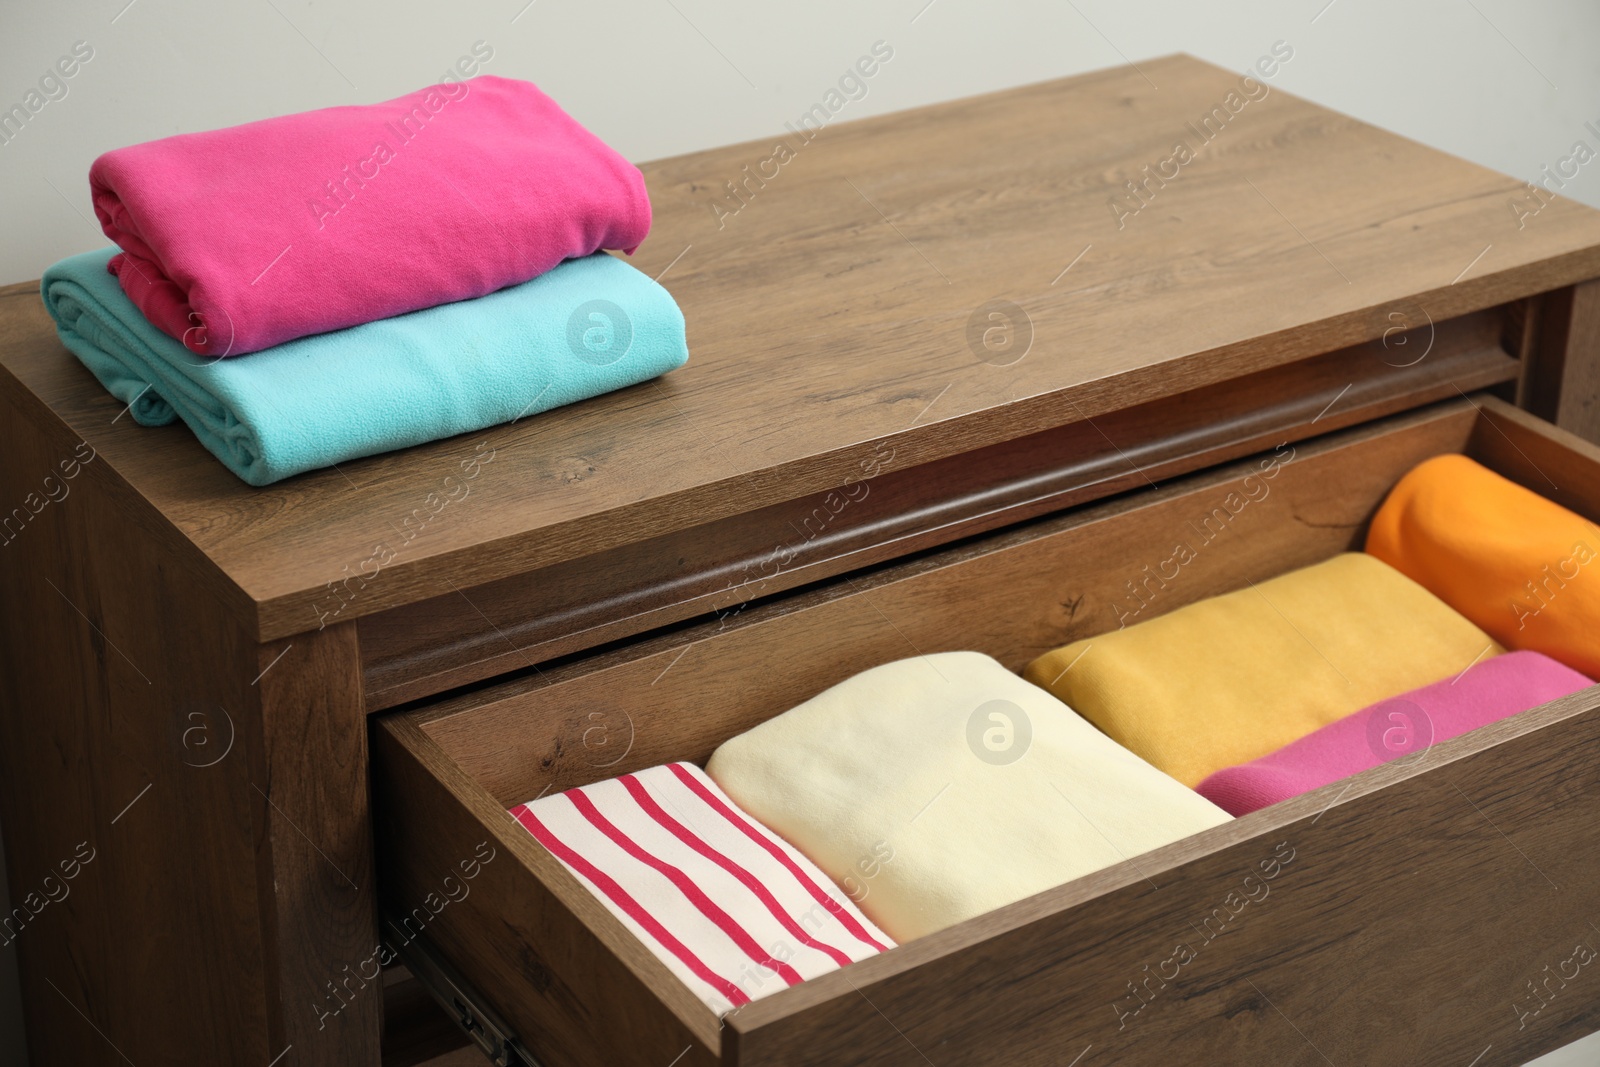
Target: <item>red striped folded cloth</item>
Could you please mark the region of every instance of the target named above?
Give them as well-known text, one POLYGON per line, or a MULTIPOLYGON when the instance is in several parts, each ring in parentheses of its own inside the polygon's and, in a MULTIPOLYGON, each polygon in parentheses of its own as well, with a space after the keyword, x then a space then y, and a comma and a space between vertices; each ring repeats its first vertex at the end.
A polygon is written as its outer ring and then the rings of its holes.
POLYGON ((509 812, 580 880, 711 1009, 719 1014, 894 946, 812 862, 739 809, 697 766, 676 762, 512 807, 509 812))

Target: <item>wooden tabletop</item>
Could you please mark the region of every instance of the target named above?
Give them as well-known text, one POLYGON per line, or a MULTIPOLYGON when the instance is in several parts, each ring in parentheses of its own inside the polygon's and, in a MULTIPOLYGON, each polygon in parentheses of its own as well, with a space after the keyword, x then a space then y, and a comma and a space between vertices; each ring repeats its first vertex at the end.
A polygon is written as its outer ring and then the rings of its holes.
POLYGON ((690 364, 660 380, 501 427, 252 488, 221 467, 182 426, 139 428, 59 344, 32 286, 12 286, 0 299, 0 389, 35 419, 65 421, 154 525, 164 524, 263 640, 316 628, 329 583, 357 573, 368 577, 341 620, 839 485, 892 448, 896 468, 938 458, 1380 336, 1399 321, 1411 327, 1600 275, 1600 213, 1557 197, 1520 221, 1512 200, 1533 206, 1524 184, 1344 116, 1184 55, 856 122, 832 122, 809 143, 792 133, 644 165, 655 210, 655 229, 633 261, 673 292, 689 323, 690 364), (971 342, 973 316, 991 303, 1032 330, 1023 358, 971 342), (447 497, 445 480, 474 455, 487 456, 465 497, 447 497))

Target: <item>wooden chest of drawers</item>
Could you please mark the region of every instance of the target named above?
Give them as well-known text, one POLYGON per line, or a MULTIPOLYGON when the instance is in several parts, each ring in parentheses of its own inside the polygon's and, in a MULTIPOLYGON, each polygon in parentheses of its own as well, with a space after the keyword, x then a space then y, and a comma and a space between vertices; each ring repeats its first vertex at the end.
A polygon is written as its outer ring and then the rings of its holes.
POLYGON ((1185 509, 1226 485, 1255 454, 1288 445, 1297 456, 1247 532, 1174 588, 1171 607, 1359 545, 1364 522, 1393 479, 1426 455, 1460 450, 1596 519, 1600 517, 1600 368, 1600 213, 1554 198, 1531 220, 1508 208, 1526 186, 1272 90, 1163 180, 1149 175, 1239 78, 1183 56, 1134 71, 1114 70, 826 129, 775 177, 749 178, 774 145, 761 141, 646 165, 658 223, 637 262, 675 293, 689 321, 691 364, 666 378, 516 424, 251 489, 216 464, 182 427, 137 428, 60 346, 30 286, 0 294, 0 591, 0 808, 14 905, 86 846, 69 898, 31 911, 17 930, 34 1063, 365 1064, 418 1062, 409 986, 377 975, 383 908, 402 909, 481 841, 496 851, 469 900, 438 915, 428 948, 544 1064, 1096 1063, 1265 1062, 1324 1055, 1339 1063, 1517 1063, 1600 1025, 1600 999, 1575 989, 1520 1030, 1511 1003, 1600 902, 1594 849, 1600 697, 1585 693, 1198 836, 752 1005, 719 1025, 502 814, 505 803, 666 759, 703 759, 717 742, 858 669, 915 652, 974 647, 1016 667, 1043 647, 1115 627, 1108 600, 1185 509), (1187 916, 1203 913, 1282 843, 1294 853, 1268 905, 1217 942, 1182 981, 1131 993, 1187 916), (1001 587, 1041 568, 1060 577, 998 610, 1001 587))

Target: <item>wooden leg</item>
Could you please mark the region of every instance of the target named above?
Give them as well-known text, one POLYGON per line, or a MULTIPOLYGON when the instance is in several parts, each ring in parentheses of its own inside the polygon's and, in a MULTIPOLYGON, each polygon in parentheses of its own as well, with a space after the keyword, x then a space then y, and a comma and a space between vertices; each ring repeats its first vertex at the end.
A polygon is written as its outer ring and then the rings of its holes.
MULTIPOLYGON (((33 1067, 99 1064, 353 1065, 378 1065, 383 990, 348 979, 376 947, 364 726, 354 628, 350 623, 271 646, 256 645, 210 574, 187 562, 172 530, 153 526, 128 506, 115 472, 92 460, 70 483, 70 493, 47 504, 0 546, 0 798, 13 914, 0 919, 0 937, 18 949, 33 1067), (324 1000, 330 981, 341 988, 339 999, 324 1000)), ((62 426, 33 423, 0 400, 0 500, 22 502, 78 443, 62 426)))
POLYGON ((1520 406, 1589 440, 1600 442, 1600 280, 1593 280, 1543 296, 1538 310, 1536 339, 1525 359, 1518 400, 1520 406))

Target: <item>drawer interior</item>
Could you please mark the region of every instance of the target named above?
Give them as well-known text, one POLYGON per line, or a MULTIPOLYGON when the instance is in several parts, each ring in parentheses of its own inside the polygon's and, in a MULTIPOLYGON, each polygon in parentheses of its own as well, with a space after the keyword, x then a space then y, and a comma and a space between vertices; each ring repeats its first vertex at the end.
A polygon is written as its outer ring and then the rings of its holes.
MULTIPOLYGON (((964 648, 987 652, 1014 670, 1054 646, 1112 629, 1133 582, 1193 523, 1216 532, 1145 611, 1155 614, 1360 547, 1371 515, 1398 477, 1431 455, 1459 451, 1592 519, 1600 516, 1600 451, 1490 397, 1445 402, 1145 488, 776 598, 733 617, 685 626, 374 722, 375 807, 389 912, 421 915, 417 930, 477 985, 545 1064, 1068 1063, 1084 1045, 1120 1048, 1114 1062, 1177 1062, 1202 1047, 1288 1061, 1307 1052, 1303 1033, 1269 1021, 1298 1015, 1351 1063, 1428 1063, 1440 1048, 1471 1062, 1490 1003, 1515 1024, 1507 1003, 1544 944, 1600 907, 1600 863, 1591 844, 1600 806, 1600 734, 1600 699, 1592 689, 1437 746, 1419 763, 1385 765, 773 995, 718 1021, 506 814, 508 804, 676 759, 703 763, 719 743, 861 670, 902 657, 964 648), (1130 1034, 1111 1007, 1166 949, 1164 940, 1286 840, 1306 855, 1293 896, 1210 954, 1198 975, 1130 1034), (417 913, 476 849, 493 850, 460 900, 417 913), (1400 908, 1439 906, 1437 913, 1374 917, 1359 905, 1374 881, 1390 879, 1400 908), (1384 1014, 1411 1028, 1370 1032, 1356 1023, 1382 993, 1384 1014), (1475 938, 1474 975, 1463 979, 1455 955, 1475 938), (1220 505, 1236 489, 1250 501, 1234 514, 1220 505), (1537 917, 1526 902, 1559 884, 1537 917), (1494 914, 1498 925, 1486 933, 1471 917, 1494 914)), ((1491 1062, 1514 1063, 1600 1027, 1594 996, 1552 1003, 1535 1028, 1496 1027, 1491 1062)))

